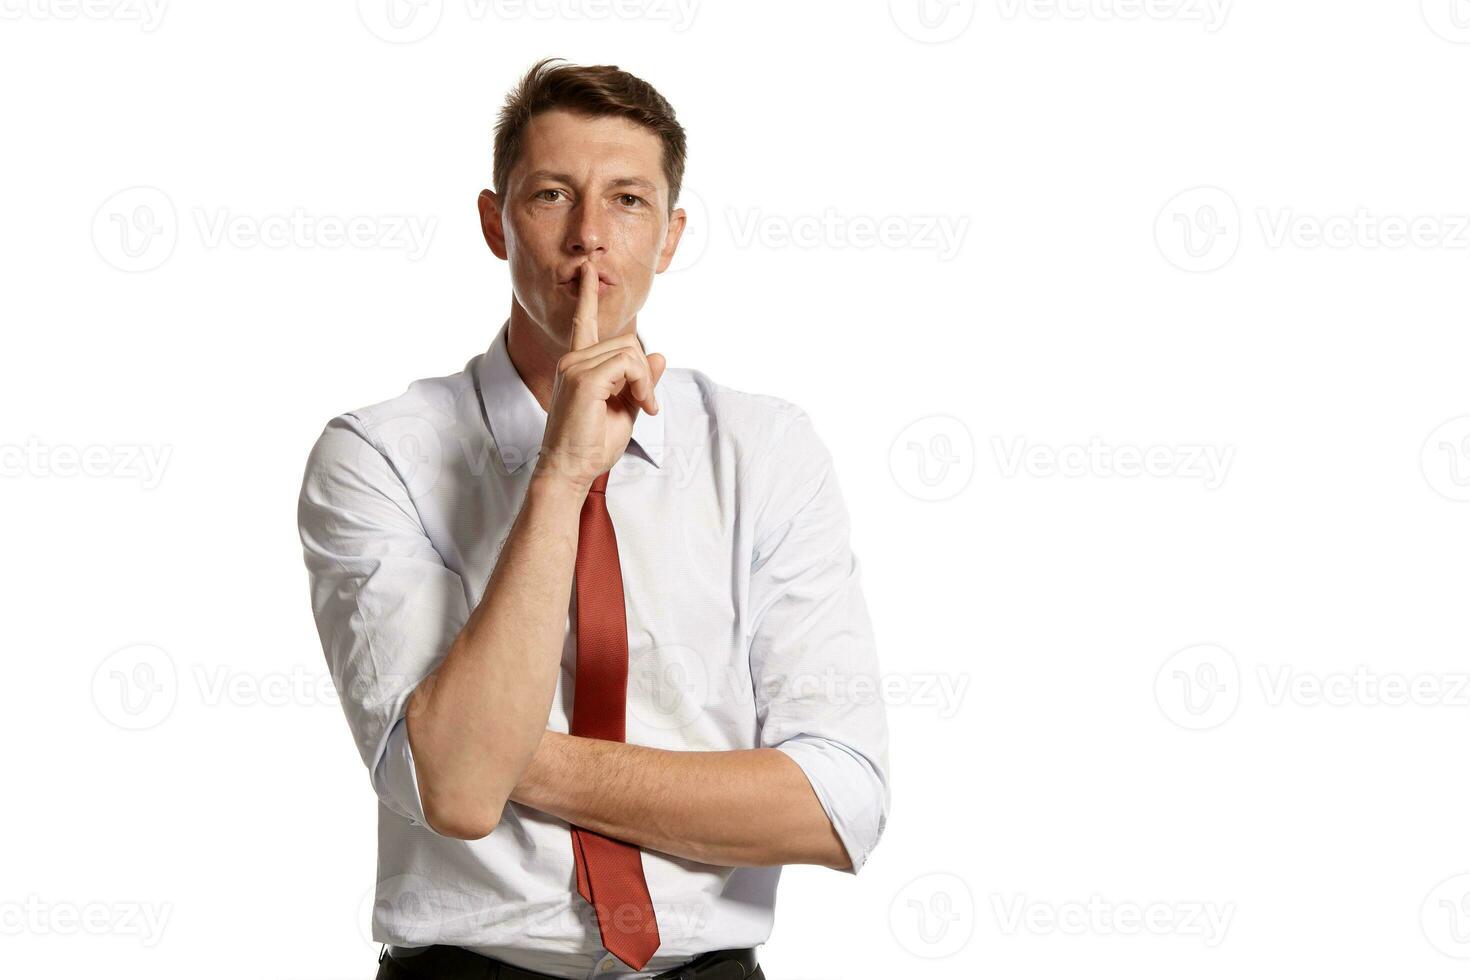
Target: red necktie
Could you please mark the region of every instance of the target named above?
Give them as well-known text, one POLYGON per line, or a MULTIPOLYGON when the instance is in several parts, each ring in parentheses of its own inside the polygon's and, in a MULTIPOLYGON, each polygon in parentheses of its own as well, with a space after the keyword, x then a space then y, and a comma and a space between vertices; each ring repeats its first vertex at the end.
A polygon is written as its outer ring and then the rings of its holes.
MULTIPOLYGON (((628 642, 623 587, 616 538, 604 496, 610 471, 597 476, 581 509, 575 580, 577 604, 577 657, 571 735, 625 742, 625 711, 628 663, 628 642)), ((571 829, 578 893, 596 909, 603 946, 631 968, 640 971, 660 945, 657 923, 643 871, 641 850, 634 845, 573 825, 571 829)))

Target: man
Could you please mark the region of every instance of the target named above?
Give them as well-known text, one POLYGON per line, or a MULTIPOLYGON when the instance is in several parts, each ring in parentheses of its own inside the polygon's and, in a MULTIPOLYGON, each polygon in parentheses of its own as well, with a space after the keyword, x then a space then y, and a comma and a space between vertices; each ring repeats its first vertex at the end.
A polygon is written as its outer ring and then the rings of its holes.
POLYGON ((350 727, 380 802, 374 937, 385 944, 378 977, 762 977, 754 949, 770 936, 780 867, 801 862, 856 873, 881 836, 890 806, 886 729, 872 633, 833 463, 807 415, 791 401, 733 390, 645 350, 635 326, 656 274, 669 268, 686 222, 678 200, 686 138, 667 102, 647 83, 612 66, 553 65, 536 64, 510 95, 495 130, 494 188, 478 198, 485 241, 510 266, 511 314, 486 350, 451 376, 416 381, 399 397, 331 419, 310 452, 298 517, 319 636, 350 727))

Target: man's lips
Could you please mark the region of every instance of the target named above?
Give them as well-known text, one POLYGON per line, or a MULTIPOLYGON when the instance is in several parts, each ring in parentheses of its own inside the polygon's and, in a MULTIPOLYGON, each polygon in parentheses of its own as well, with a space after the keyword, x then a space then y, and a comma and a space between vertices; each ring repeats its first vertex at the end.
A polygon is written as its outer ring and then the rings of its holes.
MULTIPOLYGON (((560 282, 558 287, 572 296, 577 298, 581 293, 581 275, 579 271, 570 278, 560 282)), ((605 295, 616 285, 599 271, 598 275, 597 294, 600 297, 605 295)))
MULTIPOLYGON (((581 266, 568 276, 560 280, 560 285, 580 285, 581 277, 581 266)), ((615 283, 604 273, 599 271, 597 273, 600 285, 614 285, 615 283)))

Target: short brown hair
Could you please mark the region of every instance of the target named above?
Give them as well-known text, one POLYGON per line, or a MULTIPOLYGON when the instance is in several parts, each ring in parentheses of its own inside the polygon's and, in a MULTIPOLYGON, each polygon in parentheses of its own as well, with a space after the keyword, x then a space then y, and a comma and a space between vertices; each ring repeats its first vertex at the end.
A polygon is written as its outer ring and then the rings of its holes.
POLYGON ((534 64, 507 97, 495 127, 493 181, 495 192, 503 197, 511 169, 521 155, 525 128, 536 113, 558 108, 595 116, 622 116, 652 130, 663 142, 662 164, 669 191, 669 210, 674 208, 680 192, 686 157, 686 135, 671 106, 650 84, 613 65, 581 66, 571 64, 551 65, 562 58, 546 58, 534 64))

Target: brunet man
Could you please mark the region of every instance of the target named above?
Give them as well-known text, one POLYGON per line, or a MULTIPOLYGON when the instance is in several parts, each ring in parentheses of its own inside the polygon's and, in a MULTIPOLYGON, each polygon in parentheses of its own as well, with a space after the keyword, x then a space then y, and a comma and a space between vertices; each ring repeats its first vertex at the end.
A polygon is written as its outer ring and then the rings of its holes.
POLYGON ((455 374, 414 382, 401 396, 332 418, 309 453, 298 518, 320 638, 351 730, 379 801, 378 878, 372 935, 384 944, 378 977, 762 977, 755 950, 770 934, 781 866, 810 863, 856 874, 881 836, 889 809, 887 731, 873 638, 832 460, 804 410, 775 396, 737 391, 645 350, 636 317, 679 244, 687 216, 676 205, 685 162, 685 135, 668 103, 649 84, 615 67, 536 64, 508 97, 496 127, 493 186, 478 197, 484 240, 510 266, 511 312, 489 345, 455 374))

